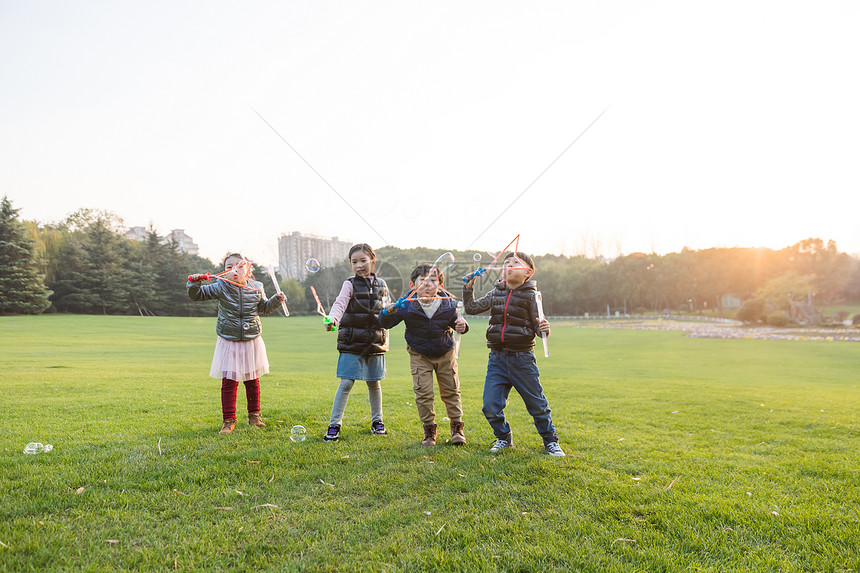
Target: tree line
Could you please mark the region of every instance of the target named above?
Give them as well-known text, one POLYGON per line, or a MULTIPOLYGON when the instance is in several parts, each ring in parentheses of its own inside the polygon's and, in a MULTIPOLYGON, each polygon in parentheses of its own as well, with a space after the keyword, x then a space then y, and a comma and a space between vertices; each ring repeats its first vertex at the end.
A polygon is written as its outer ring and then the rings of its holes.
MULTIPOLYGON (((840 251, 832 241, 811 238, 780 250, 760 248, 718 248, 662 254, 633 253, 610 260, 581 256, 535 255, 536 277, 548 316, 656 312, 705 312, 715 315, 733 314, 723 307, 728 297, 745 302, 738 316, 751 322, 764 321, 775 312, 784 312, 792 300, 819 306, 860 299, 860 261, 840 251)), ((20 220, 17 210, 5 196, 0 204, 0 302, 0 314, 48 312, 160 316, 212 316, 215 312, 216 302, 194 303, 186 297, 185 280, 190 273, 222 271, 218 262, 182 252, 174 242, 163 243, 153 227, 144 241, 128 240, 122 220, 110 212, 83 208, 59 223, 45 224, 20 220)), ((329 309, 345 278, 351 274, 347 260, 333 267, 309 273, 305 281, 281 280, 279 286, 287 295, 291 314, 313 314, 317 306, 308 287, 314 286, 325 309, 329 309)), ((388 282, 394 299, 408 292, 410 271, 419 263, 432 263, 445 249, 420 248, 404 249, 388 246, 377 249, 377 274, 388 282)), ((462 276, 489 263, 490 256, 454 250, 455 263, 446 274, 446 288, 458 298, 462 296, 462 276)), ((476 293, 487 292, 499 275, 490 270, 476 285, 476 293)), ((275 289, 264 269, 255 266, 254 275, 271 295, 275 289)))

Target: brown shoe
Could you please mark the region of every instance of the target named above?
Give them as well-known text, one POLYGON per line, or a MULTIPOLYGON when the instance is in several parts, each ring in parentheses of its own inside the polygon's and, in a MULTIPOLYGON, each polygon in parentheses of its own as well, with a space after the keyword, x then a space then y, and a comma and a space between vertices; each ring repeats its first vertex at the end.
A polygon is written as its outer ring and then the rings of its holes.
POLYGON ((248 421, 249 425, 260 427, 264 427, 267 425, 262 421, 260 412, 249 412, 248 417, 248 421))
POLYGON ((231 420, 224 420, 222 428, 219 432, 221 434, 227 434, 232 433, 235 428, 236 422, 235 418, 231 420))
POLYGON ((424 424, 424 438, 421 443, 422 446, 436 446, 436 438, 437 424, 424 424))
POLYGON ((452 445, 462 445, 466 443, 466 440, 464 434, 464 423, 461 421, 456 422, 451 420, 450 424, 451 430, 451 441, 452 445))

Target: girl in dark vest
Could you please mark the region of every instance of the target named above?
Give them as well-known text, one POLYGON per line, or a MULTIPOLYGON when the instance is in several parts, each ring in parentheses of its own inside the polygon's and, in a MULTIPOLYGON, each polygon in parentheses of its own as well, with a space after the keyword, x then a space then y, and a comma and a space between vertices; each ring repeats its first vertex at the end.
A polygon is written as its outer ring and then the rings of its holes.
POLYGON ((371 412, 371 433, 379 435, 387 434, 382 417, 382 397, 380 381, 385 377, 385 353, 388 349, 387 331, 379 326, 377 319, 388 293, 386 282, 374 275, 376 258, 375 251, 368 245, 363 243, 352 246, 347 257, 354 275, 346 279, 329 315, 332 323, 325 326, 329 330, 337 327, 339 356, 336 375, 341 379, 335 394, 329 427, 323 439, 327 441, 339 440, 342 419, 350 392, 356 380, 363 380, 367 382, 371 412))

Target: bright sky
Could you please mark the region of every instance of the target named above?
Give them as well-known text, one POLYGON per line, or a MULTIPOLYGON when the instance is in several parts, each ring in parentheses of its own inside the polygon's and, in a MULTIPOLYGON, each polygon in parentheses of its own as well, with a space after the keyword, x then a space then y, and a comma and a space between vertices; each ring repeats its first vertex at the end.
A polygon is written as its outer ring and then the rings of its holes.
POLYGON ((675 2, 498 1, 282 2, 61 2, 0 0, 0 194, 7 194, 25 219, 51 223, 84 206, 118 213, 129 226, 153 224, 161 234, 182 227, 201 246, 201 254, 214 260, 235 249, 260 262, 276 262, 277 236, 294 230, 367 243, 498 251, 520 232, 520 249, 533 253, 604 255, 739 246, 786 247, 810 236, 835 240, 840 250, 860 254, 860 72, 860 4, 854 0, 675 2), (301 156, 297 155, 259 116, 263 117, 301 156))

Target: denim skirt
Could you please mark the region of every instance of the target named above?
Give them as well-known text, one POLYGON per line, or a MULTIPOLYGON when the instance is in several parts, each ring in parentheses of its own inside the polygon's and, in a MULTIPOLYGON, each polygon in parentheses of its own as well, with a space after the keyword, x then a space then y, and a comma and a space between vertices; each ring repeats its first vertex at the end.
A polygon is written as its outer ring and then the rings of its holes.
POLYGON ((368 381, 376 381, 381 380, 386 376, 385 358, 384 354, 365 356, 356 354, 340 353, 338 361, 336 374, 339 379, 346 379, 368 381))

